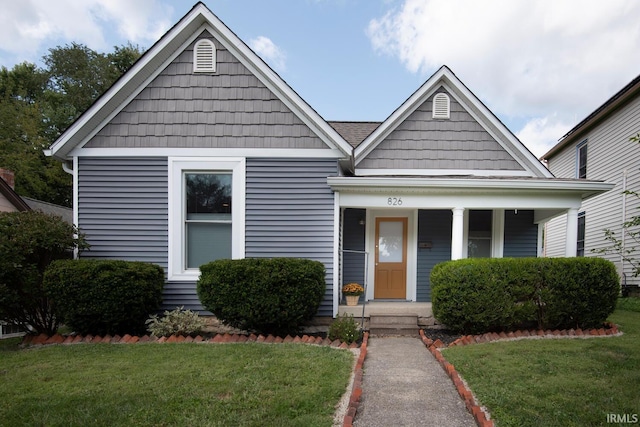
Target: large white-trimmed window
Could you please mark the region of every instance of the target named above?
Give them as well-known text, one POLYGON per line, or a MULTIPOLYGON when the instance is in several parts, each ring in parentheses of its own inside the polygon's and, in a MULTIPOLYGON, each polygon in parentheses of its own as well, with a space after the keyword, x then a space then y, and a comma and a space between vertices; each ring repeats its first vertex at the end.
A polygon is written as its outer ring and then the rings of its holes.
POLYGON ((230 258, 236 259, 244 257, 245 202, 245 160, 241 158, 169 158, 169 253, 168 276, 169 280, 196 280, 199 275, 199 266, 212 260, 230 258))
POLYGON ((576 154, 576 177, 580 179, 587 179, 587 139, 577 145, 576 154))
POLYGON ((201 39, 195 43, 193 53, 193 71, 196 72, 212 73, 216 71, 216 48, 212 41, 208 39, 201 39))

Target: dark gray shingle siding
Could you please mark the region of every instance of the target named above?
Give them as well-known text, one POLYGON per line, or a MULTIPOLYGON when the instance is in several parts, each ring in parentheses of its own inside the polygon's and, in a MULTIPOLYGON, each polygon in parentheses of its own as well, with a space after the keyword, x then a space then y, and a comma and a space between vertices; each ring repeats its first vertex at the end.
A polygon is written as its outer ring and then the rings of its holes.
MULTIPOLYGON (((498 170, 525 170, 452 96, 450 106, 451 110, 450 119, 432 119, 432 96, 419 107, 358 164, 359 169, 465 169, 498 170)), ((437 93, 446 91, 442 87, 437 93)))
MULTIPOLYGON (((170 64, 133 100, 119 113, 87 144, 87 148, 109 147, 246 148, 327 148, 325 144, 281 101, 227 50, 214 39, 217 49, 218 72, 210 74, 192 72, 193 43, 170 64)), ((209 34, 205 33, 205 37, 212 38, 209 34)))

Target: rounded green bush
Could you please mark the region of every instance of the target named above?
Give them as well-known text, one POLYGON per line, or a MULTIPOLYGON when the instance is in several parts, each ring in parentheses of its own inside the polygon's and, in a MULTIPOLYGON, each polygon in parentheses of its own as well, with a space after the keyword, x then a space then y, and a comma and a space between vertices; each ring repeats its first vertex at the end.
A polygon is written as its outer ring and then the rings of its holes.
POLYGON ((289 258, 217 260, 200 267, 201 275, 197 285, 197 292, 202 305, 224 323, 245 330, 280 335, 295 333, 316 314, 326 290, 324 265, 317 261, 289 258))
POLYGON ((64 260, 56 261, 47 268, 44 278, 44 289, 54 302, 65 324, 80 334, 102 335, 107 334, 141 334, 145 332, 145 322, 149 316, 158 310, 162 301, 162 293, 165 279, 163 269, 155 264, 140 262, 113 260, 88 260, 64 260))
POLYGON ((558 329, 600 327, 614 310, 620 287, 615 267, 611 262, 598 258, 503 258, 499 259, 469 259, 450 261, 436 265, 431 274, 433 311, 436 318, 453 330, 465 333, 480 333, 536 326, 541 329, 558 329))

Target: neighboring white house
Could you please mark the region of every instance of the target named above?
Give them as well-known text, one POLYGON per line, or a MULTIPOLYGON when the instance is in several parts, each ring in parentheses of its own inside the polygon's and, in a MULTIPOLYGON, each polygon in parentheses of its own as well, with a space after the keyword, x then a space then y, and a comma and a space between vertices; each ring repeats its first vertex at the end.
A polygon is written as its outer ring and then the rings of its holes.
MULTIPOLYGON (((542 159, 547 161, 550 170, 557 178, 600 180, 616 184, 612 190, 584 201, 578 213, 576 247, 578 255, 591 256, 599 256, 592 251, 609 245, 605 238, 604 229, 611 229, 618 238, 623 238, 626 249, 630 249, 634 244, 628 236, 623 236, 623 223, 640 214, 640 199, 632 195, 622 193, 626 190, 640 192, 640 144, 628 140, 640 131, 640 76, 638 76, 568 132, 542 159)), ((566 239, 567 214, 549 221, 546 226, 545 256, 563 256, 566 239)), ((640 285, 640 280, 632 275, 632 266, 618 255, 610 254, 603 256, 616 264, 623 284, 632 285, 640 285)))

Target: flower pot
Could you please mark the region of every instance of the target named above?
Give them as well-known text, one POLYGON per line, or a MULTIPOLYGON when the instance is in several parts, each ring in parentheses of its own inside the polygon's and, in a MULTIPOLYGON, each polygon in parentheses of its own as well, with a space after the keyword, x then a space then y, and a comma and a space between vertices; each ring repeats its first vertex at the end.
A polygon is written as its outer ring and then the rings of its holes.
POLYGON ((347 304, 347 306, 355 306, 358 304, 359 296, 357 295, 349 295, 345 296, 347 304))

